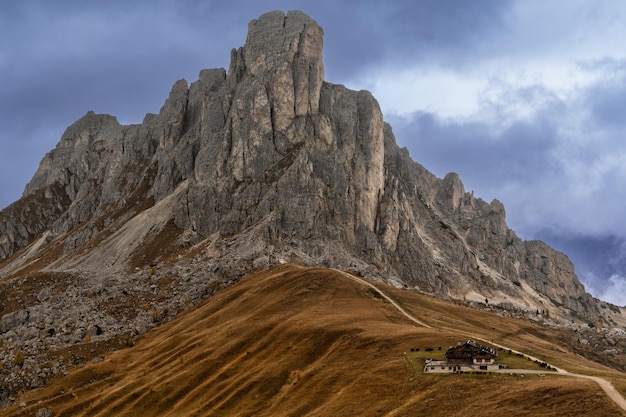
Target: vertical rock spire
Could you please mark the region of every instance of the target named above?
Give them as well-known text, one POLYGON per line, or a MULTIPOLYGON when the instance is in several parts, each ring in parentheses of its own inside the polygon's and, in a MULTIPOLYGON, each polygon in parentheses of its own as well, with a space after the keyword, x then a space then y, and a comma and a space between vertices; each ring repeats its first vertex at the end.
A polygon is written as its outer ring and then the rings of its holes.
MULTIPOLYGON (((268 79, 270 94, 274 95, 278 111, 286 117, 301 116, 318 113, 320 93, 324 77, 324 71, 322 58, 323 30, 317 23, 301 11, 291 11, 286 14, 280 11, 275 11, 264 14, 249 23, 247 39, 244 47, 233 51, 229 75, 239 78, 244 74, 254 77, 268 79)), ((287 120, 279 116, 279 122, 287 120)))

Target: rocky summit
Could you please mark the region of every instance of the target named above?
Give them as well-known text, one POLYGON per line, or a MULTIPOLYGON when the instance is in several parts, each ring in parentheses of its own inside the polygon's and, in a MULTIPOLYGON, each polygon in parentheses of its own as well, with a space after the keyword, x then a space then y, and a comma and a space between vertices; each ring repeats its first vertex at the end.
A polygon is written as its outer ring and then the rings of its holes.
POLYGON ((137 335, 185 310, 255 269, 281 263, 338 268, 400 287, 547 324, 612 328, 626 323, 622 309, 592 298, 580 283, 568 258, 539 241, 523 241, 507 226, 504 206, 496 200, 488 203, 465 191, 458 174, 450 173, 440 180, 411 158, 407 150, 398 146, 375 98, 368 91, 355 91, 325 81, 322 57, 323 29, 303 12, 267 12, 249 24, 245 46, 232 50, 229 69, 202 69, 196 82, 176 81, 159 114, 147 114, 140 125, 120 125, 115 117, 90 112, 67 128, 56 148, 47 154, 19 200, 0 212, 0 355, 3 364, 2 401, 10 401, 17 390, 37 386, 81 360, 132 342, 137 335), (83 353, 75 353, 89 342, 83 353))

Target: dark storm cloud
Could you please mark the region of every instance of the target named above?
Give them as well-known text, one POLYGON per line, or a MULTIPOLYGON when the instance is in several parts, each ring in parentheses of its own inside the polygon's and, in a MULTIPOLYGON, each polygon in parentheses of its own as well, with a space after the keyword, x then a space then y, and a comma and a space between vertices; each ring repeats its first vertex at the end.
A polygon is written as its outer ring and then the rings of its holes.
POLYGON ((86 8, 73 11, 68 8, 66 16, 48 1, 49 7, 22 9, 13 22, 4 22, 3 39, 12 45, 2 66, 3 84, 3 113, 6 105, 16 113, 29 113, 4 97, 15 97, 18 101, 39 99, 28 107, 35 111, 64 109, 76 102, 76 107, 85 108, 85 102, 106 108, 113 105, 135 119, 140 118, 142 111, 136 108, 136 103, 160 100, 169 84, 154 91, 154 84, 168 78, 168 84, 191 73, 195 77, 197 70, 188 68, 191 64, 199 69, 202 64, 227 64, 229 47, 215 47, 210 43, 205 47, 200 47, 200 34, 186 29, 176 9, 168 9, 167 13, 159 14, 144 5, 123 12, 114 6, 98 10, 86 8), (215 57, 222 52, 219 62, 215 57), (50 106, 50 102, 57 102, 56 106, 50 106), (188 35, 197 35, 198 40, 188 35))
POLYGON ((510 1, 489 1, 473 2, 449 0, 425 0, 427 1, 367 2, 338 2, 341 6, 335 5, 317 10, 326 33, 332 40, 325 49, 326 64, 329 68, 329 74, 340 79, 357 77, 372 64, 402 67, 419 63, 459 64, 471 58, 475 50, 488 50, 489 40, 503 29, 507 12, 511 5, 510 1))
POLYGON ((626 239, 622 236, 618 236, 609 234, 600 236, 586 235, 580 235, 570 230, 544 230, 537 234, 537 238, 550 242, 551 246, 567 254, 576 266, 575 272, 585 283, 587 290, 592 292, 597 297, 621 306, 626 306, 626 256, 626 239))
MULTIPOLYGON (((554 247, 568 254, 577 264, 582 266, 578 272, 585 273, 593 272, 599 275, 610 276, 617 270, 626 271, 626 240, 622 237, 614 235, 592 236, 575 234, 570 231, 560 230, 547 230, 539 232, 538 237, 542 239, 552 241, 554 247), (596 265, 592 271, 584 267, 584 265, 596 265)), ((626 294, 624 296, 626 300, 626 294)))
POLYGON ((509 87, 495 96, 486 94, 480 105, 481 118, 442 118, 432 113, 419 111, 404 117, 390 116, 391 122, 401 145, 408 147, 413 158, 423 164, 441 178, 450 171, 458 172, 469 189, 477 190, 478 195, 488 198, 502 198, 498 193, 509 184, 532 184, 538 193, 554 179, 564 177, 563 167, 556 156, 563 141, 559 126, 567 110, 566 105, 543 87, 535 85, 529 87, 517 88, 509 87), (519 107, 531 107, 534 111, 525 117, 511 116, 520 113, 519 107))
POLYGON ((440 177, 451 171, 459 172, 464 180, 486 190, 501 184, 505 181, 525 181, 529 179, 536 180, 539 175, 560 175, 559 168, 552 163, 551 155, 557 144, 555 128, 545 120, 517 121, 500 132, 494 132, 493 127, 487 124, 473 121, 467 122, 441 120, 432 114, 419 112, 413 115, 409 121, 396 120, 393 124, 402 143, 408 147, 414 159, 423 163, 440 177))
MULTIPOLYGON (((616 62, 611 62, 609 68, 608 80, 600 82, 587 92, 586 100, 588 101, 592 116, 595 122, 595 127, 608 128, 626 128, 626 60, 616 62)), ((607 67, 606 63, 601 67, 607 67)))

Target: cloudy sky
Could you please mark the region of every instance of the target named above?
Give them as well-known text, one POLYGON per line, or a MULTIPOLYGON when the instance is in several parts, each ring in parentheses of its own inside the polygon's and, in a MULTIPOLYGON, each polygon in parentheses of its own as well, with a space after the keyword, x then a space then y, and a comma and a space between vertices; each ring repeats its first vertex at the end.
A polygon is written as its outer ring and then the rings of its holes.
POLYGON ((44 154, 55 146, 66 127, 90 110, 116 115, 121 123, 139 123, 147 112, 158 112, 174 82, 182 77, 192 83, 202 68, 228 67, 230 49, 244 44, 248 22, 266 11, 300 9, 312 16, 325 30, 324 57, 327 81, 370 90, 379 101, 386 119, 393 125, 399 144, 408 148, 412 157, 441 178, 450 170, 459 173, 467 190, 488 201, 496 197, 505 204, 509 225, 524 239, 542 239, 572 258, 579 277, 593 295, 620 305, 626 305, 626 120, 626 2, 609 0, 480 0, 348 1, 248 0, 101 0, 25 0, 0 2, 0 209, 17 200, 44 154))

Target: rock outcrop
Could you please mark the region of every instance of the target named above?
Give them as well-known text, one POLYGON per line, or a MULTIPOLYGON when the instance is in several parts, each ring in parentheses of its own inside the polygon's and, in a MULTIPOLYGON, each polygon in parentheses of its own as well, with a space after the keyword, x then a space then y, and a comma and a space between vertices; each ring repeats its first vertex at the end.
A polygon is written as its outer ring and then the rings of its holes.
MULTIPOLYGON (((325 82, 322 58, 323 29, 302 12, 270 12, 251 22, 245 46, 232 51, 229 69, 202 70, 196 82, 177 81, 159 114, 148 114, 140 125, 121 126, 113 116, 88 113, 68 128, 56 148, 46 155, 20 200, 0 213, 0 284, 16 286, 32 273, 57 274, 71 271, 73 285, 55 290, 55 305, 79 305, 80 294, 90 294, 73 333, 68 329, 65 344, 84 338, 89 326, 99 324, 110 334, 139 333, 151 311, 159 317, 185 309, 253 268, 284 261, 340 268, 445 298, 498 306, 501 310, 534 317, 550 312, 551 320, 623 321, 622 311, 592 298, 580 284, 567 257, 538 242, 523 242, 507 227, 504 207, 499 201, 486 202, 466 192, 458 175, 452 173, 440 180, 410 158, 407 150, 398 148, 391 127, 384 122, 377 102, 368 91, 355 91, 325 82), (100 311, 98 306, 115 304, 116 297, 144 302, 145 308, 123 318, 100 311), (129 282, 148 284, 147 290, 129 282), (160 289, 175 293, 158 295, 160 289)), ((42 336, 28 326, 39 326, 20 312, 29 307, 8 304, 3 310, 2 331, 17 340, 25 331, 42 336)), ((60 326, 62 313, 45 300, 32 299, 34 310, 52 316, 50 326, 60 326)), ((54 346, 62 343, 55 332, 54 346)))

